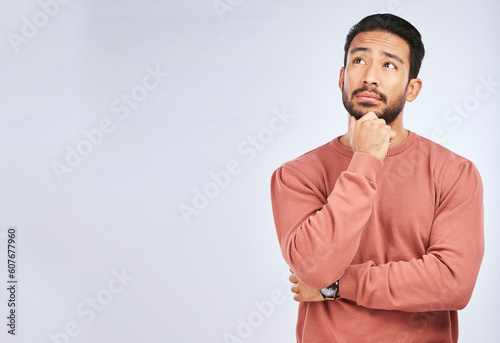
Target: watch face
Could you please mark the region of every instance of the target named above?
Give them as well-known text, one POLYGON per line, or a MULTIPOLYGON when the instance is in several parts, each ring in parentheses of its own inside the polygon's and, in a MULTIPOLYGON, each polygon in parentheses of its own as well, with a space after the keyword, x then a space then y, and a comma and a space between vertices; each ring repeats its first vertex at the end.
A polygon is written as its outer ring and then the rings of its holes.
POLYGON ((320 290, 322 294, 326 297, 331 297, 335 295, 336 291, 334 289, 328 288, 324 288, 320 290))

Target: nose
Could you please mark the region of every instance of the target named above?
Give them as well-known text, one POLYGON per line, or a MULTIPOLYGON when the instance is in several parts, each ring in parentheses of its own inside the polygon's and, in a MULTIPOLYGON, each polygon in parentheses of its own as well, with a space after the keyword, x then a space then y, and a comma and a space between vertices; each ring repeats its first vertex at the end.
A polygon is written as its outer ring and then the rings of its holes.
POLYGON ((379 85, 379 76, 376 69, 375 65, 371 65, 366 68, 366 71, 364 75, 363 80, 364 85, 372 85, 378 87, 379 85))

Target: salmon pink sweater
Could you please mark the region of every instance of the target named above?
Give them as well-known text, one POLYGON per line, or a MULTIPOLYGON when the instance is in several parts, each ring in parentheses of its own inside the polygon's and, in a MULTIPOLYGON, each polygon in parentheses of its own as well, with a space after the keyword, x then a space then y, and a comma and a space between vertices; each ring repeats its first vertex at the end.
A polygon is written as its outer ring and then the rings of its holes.
POLYGON ((407 139, 397 146, 390 148, 383 163, 370 154, 355 152, 341 144, 338 138, 283 165, 274 172, 271 183, 273 211, 278 238, 284 258, 293 271, 303 282, 318 289, 326 287, 339 279, 340 300, 300 303, 297 326, 297 341, 301 343, 359 342, 458 342, 458 324, 457 311, 465 307, 471 296, 478 274, 484 251, 483 220, 483 193, 480 175, 472 162, 410 131, 407 139))

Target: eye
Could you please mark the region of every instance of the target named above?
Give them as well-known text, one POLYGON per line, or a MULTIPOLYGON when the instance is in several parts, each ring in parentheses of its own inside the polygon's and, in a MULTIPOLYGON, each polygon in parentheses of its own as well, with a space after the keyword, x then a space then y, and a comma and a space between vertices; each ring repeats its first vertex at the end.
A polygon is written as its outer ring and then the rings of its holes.
POLYGON ((366 64, 365 61, 360 58, 355 58, 353 61, 354 64, 366 64))
POLYGON ((390 62, 386 62, 384 65, 384 67, 391 69, 397 69, 395 65, 394 64, 390 62))

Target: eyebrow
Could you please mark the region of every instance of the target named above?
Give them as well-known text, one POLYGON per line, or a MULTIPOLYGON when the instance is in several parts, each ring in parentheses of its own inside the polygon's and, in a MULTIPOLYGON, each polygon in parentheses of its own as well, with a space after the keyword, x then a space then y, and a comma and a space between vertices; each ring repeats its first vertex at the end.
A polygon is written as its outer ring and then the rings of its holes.
MULTIPOLYGON (((403 60, 401 58, 394 54, 387 52, 383 51, 382 54, 390 58, 392 58, 396 60, 402 64, 404 64, 403 60)), ((353 54, 359 51, 367 52, 372 53, 372 49, 364 47, 356 47, 350 51, 350 54, 353 54)))

